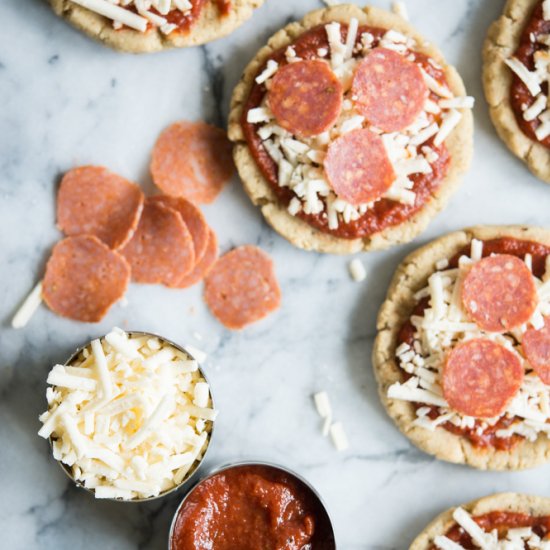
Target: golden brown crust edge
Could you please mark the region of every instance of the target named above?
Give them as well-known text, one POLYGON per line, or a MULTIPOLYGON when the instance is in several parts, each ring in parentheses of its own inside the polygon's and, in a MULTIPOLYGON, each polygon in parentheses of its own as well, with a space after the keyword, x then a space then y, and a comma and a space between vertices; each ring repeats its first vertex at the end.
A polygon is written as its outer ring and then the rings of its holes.
POLYGON ((512 72, 503 61, 514 53, 518 45, 522 31, 532 12, 539 0, 508 0, 504 8, 503 14, 490 26, 484 45, 483 54, 483 83, 486 99, 489 105, 490 116, 499 136, 510 150, 518 157, 525 162, 532 173, 543 181, 550 183, 550 150, 539 143, 527 137, 517 123, 510 101, 510 88, 512 80, 512 72))
MULTIPOLYGON (((480 515, 488 513, 492 511, 502 511, 524 513, 529 515, 538 516, 550 514, 550 499, 544 497, 528 495, 516 493, 500 493, 478 499, 460 506, 473 515, 480 515)), ((444 535, 455 523, 452 517, 453 512, 457 508, 452 508, 442 513, 433 520, 418 536, 410 545, 409 550, 428 550, 431 548, 434 538, 439 535, 444 535)))
POLYGON ((367 238, 350 240, 335 237, 315 229, 299 218, 292 216, 279 203, 269 184, 259 170, 245 141, 240 122, 243 109, 256 75, 268 56, 277 50, 289 44, 305 31, 315 26, 333 21, 348 22, 351 17, 356 17, 361 25, 370 25, 396 29, 415 39, 418 45, 418 50, 432 57, 443 66, 449 85, 455 95, 465 95, 464 84, 455 69, 446 63, 441 53, 421 37, 411 25, 396 15, 374 7, 359 8, 353 5, 340 5, 311 12, 301 21, 292 23, 273 35, 247 66, 239 83, 233 92, 229 121, 229 139, 234 142, 234 158, 245 189, 254 204, 261 207, 262 213, 269 224, 283 237, 299 248, 328 253, 349 254, 361 251, 378 250, 397 244, 410 241, 424 230, 433 217, 445 207, 450 197, 459 185, 460 177, 467 169, 471 160, 473 145, 473 119, 470 111, 465 111, 460 123, 445 143, 451 154, 450 168, 444 180, 424 207, 404 223, 388 228, 367 238))
POLYGON ((401 432, 423 451, 448 462, 465 464, 479 469, 500 470, 518 470, 533 467, 550 460, 550 442, 546 436, 541 436, 534 442, 522 441, 512 451, 484 450, 477 449, 466 439, 439 427, 432 432, 412 424, 416 414, 412 403, 387 398, 387 390, 390 385, 401 380, 401 371, 395 360, 395 351, 399 329, 408 318, 416 302, 413 295, 425 285, 430 274, 434 272, 436 261, 444 257, 450 258, 474 238, 489 239, 505 236, 520 239, 537 241, 550 246, 550 230, 536 227, 520 226, 478 226, 451 233, 433 241, 413 252, 398 266, 378 315, 377 324, 378 333, 375 340, 372 357, 374 371, 382 404, 401 432))
POLYGON ((158 29, 153 29, 146 33, 142 33, 131 29, 115 30, 109 20, 68 0, 49 0, 55 13, 86 34, 118 51, 130 53, 152 53, 176 47, 186 47, 200 45, 225 36, 230 33, 251 17, 253 10, 261 6, 265 0, 233 0, 233 8, 230 14, 220 17, 217 7, 212 3, 206 4, 201 12, 200 16, 188 33, 174 33, 170 35, 165 35, 158 29))

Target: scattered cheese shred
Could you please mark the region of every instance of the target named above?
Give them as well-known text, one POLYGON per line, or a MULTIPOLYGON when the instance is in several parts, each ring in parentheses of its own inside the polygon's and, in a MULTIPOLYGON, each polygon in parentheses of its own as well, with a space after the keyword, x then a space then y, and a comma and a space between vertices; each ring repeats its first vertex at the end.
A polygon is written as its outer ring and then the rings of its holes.
POLYGON ((338 451, 346 450, 349 446, 348 440, 341 422, 332 423, 333 415, 332 408, 328 394, 325 390, 312 395, 316 409, 320 417, 324 420, 322 429, 322 433, 324 437, 330 434, 332 442, 338 451))
POLYGON ((536 98, 532 105, 523 112, 523 118, 527 121, 531 121, 535 119, 546 109, 547 99, 544 94, 540 93, 536 98))
POLYGON ((271 59, 267 63, 266 67, 262 73, 256 77, 256 83, 261 84, 267 81, 271 77, 275 74, 279 66, 277 62, 271 59))
POLYGON ((438 535, 434 538, 434 542, 435 546, 441 550, 465 550, 463 546, 453 541, 445 536, 438 535))
POLYGON ((453 109, 444 115, 442 123, 438 132, 435 137, 433 142, 436 147, 439 147, 450 134, 460 121, 462 116, 460 112, 453 109))
POLYGON ((537 78, 535 74, 530 72, 518 59, 514 58, 504 59, 504 61, 506 64, 522 81, 527 87, 532 96, 535 97, 541 92, 541 88, 537 78))
POLYGON ((323 418, 327 418, 332 416, 332 410, 329 397, 326 391, 322 391, 317 393, 313 396, 314 401, 318 414, 323 418))
POLYGON ((404 20, 408 21, 409 19, 408 11, 406 5, 403 1, 394 1, 392 4, 392 10, 395 14, 401 16, 404 20))
POLYGON ((20 307, 14 316, 11 324, 13 329, 19 329, 25 327, 28 323, 42 302, 42 281, 40 281, 29 294, 20 307))
POLYGON ((357 282, 361 282, 365 280, 367 275, 366 270, 363 264, 359 258, 354 258, 349 264, 349 271, 351 276, 353 280, 357 282))
POLYGON ((185 348, 188 353, 200 364, 204 363, 206 361, 207 355, 204 351, 191 345, 186 345, 185 348))
POLYGON ((337 451, 346 451, 349 447, 349 443, 348 439, 341 422, 335 422, 330 427, 330 435, 334 445, 337 451))

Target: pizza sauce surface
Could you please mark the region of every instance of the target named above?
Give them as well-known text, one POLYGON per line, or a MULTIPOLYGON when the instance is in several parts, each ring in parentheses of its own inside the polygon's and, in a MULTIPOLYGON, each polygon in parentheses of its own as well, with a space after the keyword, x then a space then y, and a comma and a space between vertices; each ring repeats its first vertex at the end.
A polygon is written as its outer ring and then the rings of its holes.
POLYGON ((172 537, 170 542, 171 550, 197 550, 208 548, 219 550, 255 550, 259 549, 274 550, 299 550, 303 548, 329 550, 335 547, 330 527, 326 523, 326 514, 308 488, 287 474, 269 466, 250 465, 230 468, 214 475, 198 485, 187 497, 176 518, 172 537))
MULTIPOLYGON (((499 535, 499 539, 504 538, 508 530, 518 528, 531 527, 534 533, 544 540, 550 531, 550 516, 534 516, 522 513, 506 511, 494 511, 471 518, 486 532, 497 530, 499 535)), ((457 523, 445 535, 447 538, 458 544, 467 550, 475 550, 479 548, 472 540, 469 534, 464 531, 457 523)), ((436 550, 436 546, 433 544, 430 550, 436 550)))
MULTIPOLYGON (((538 51, 548 51, 549 47, 536 41, 536 37, 550 33, 550 21, 544 20, 543 15, 542 0, 536 7, 521 36, 519 45, 514 55, 528 70, 534 70, 534 54, 538 51), (535 36, 534 42, 530 39, 535 36)), ((527 87, 517 75, 513 73, 510 95, 511 105, 518 124, 524 133, 531 139, 540 143, 546 147, 550 148, 550 135, 542 140, 538 140, 535 131, 541 123, 537 118, 529 121, 524 119, 523 113, 526 106, 529 107, 535 100, 527 87)), ((548 94, 548 82, 542 84, 543 93, 548 94)))
MULTIPOLYGON (((198 19, 205 5, 210 1, 217 6, 220 16, 227 16, 231 12, 232 4, 232 0, 189 0, 192 6, 189 10, 184 12, 178 9, 173 9, 164 15, 160 14, 153 6, 150 9, 151 12, 166 19, 168 25, 176 25, 177 27, 173 32, 186 33, 190 31, 192 27, 198 19)), ((136 13, 139 11, 132 5, 127 8, 136 13)), ((153 24, 149 22, 148 27, 149 30, 153 28, 153 24)))
MULTIPOLYGON (((429 200, 446 175, 450 162, 450 155, 444 143, 437 147, 433 143, 433 137, 422 144, 430 147, 437 155, 437 159, 430 161, 431 173, 415 173, 409 176, 416 196, 413 204, 407 204, 383 197, 369 205, 368 209, 355 220, 341 221, 336 228, 330 228, 325 205, 323 211, 313 214, 300 211, 296 215, 318 230, 341 238, 352 239, 366 237, 403 222, 421 209, 429 200)), ((268 91, 265 84, 254 82, 244 107, 241 123, 246 141, 258 167, 270 185, 282 205, 287 206, 296 195, 289 187, 279 185, 278 166, 265 148, 257 131, 258 125, 247 121, 247 116, 249 111, 260 106, 268 91)), ((291 44, 298 58, 305 60, 319 60, 318 49, 331 51, 325 26, 320 25, 305 32, 291 44)), ((419 66, 437 82, 447 87, 444 71, 427 56, 410 50, 407 56, 414 56, 414 63, 419 66)), ((360 44, 362 33, 370 33, 373 37, 372 47, 376 48, 387 29, 359 26, 355 45, 360 44)), ((288 65, 284 47, 272 54, 258 72, 260 75, 270 60, 277 62, 280 68, 288 65)), ((342 41, 347 39, 348 25, 341 24, 342 41)), ((429 91, 429 99, 435 100, 437 96, 429 91)), ((390 98, 386 98, 386 104, 391 110, 390 98)), ((360 104, 356 104, 357 110, 361 112, 360 104)), ((339 142, 340 138, 331 143, 339 142)))
MULTIPOLYGON (((507 428, 515 422, 515 417, 502 415, 494 425, 487 425, 480 434, 478 429, 482 423, 477 418, 473 427, 461 427, 449 422, 441 424, 443 428, 454 434, 465 437, 475 446, 479 448, 494 448, 498 450, 509 450, 523 440, 522 436, 514 434, 510 437, 498 437, 496 432, 507 428)), ((532 272, 534 276, 541 278, 545 271, 546 258, 550 253, 550 247, 535 242, 506 237, 483 241, 483 257, 488 257, 494 254, 506 254, 523 259, 527 253, 532 256, 532 272)), ((398 344, 405 343, 412 347, 416 330, 411 321, 413 316, 422 316, 429 305, 429 298, 424 298, 419 301, 413 310, 410 317, 402 326, 398 335, 398 344)), ((448 268, 454 268, 458 266, 458 261, 461 256, 469 253, 469 244, 450 260, 448 268)), ((426 415, 433 420, 440 416, 440 409, 436 406, 429 406, 430 412, 426 415)), ((417 409, 426 405, 417 403, 415 405, 417 409)), ((404 372, 407 379, 411 376, 404 372)))

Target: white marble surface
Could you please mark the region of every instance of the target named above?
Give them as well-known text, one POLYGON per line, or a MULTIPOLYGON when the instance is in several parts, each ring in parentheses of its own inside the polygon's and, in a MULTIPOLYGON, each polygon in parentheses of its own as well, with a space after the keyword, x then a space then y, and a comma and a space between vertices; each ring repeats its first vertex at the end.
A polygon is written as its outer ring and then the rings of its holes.
MULTIPOLYGON (((334 519, 340 549, 404 549, 429 520, 444 507, 496 491, 513 490, 549 494, 548 467, 525 473, 484 473, 439 462, 413 448, 388 419, 378 400, 370 362, 376 315, 393 269, 409 250, 442 233, 475 223, 549 223, 550 188, 536 180, 501 144, 489 121, 480 83, 480 50, 486 29, 502 8, 501 0, 408 0, 411 19, 428 38, 437 42, 463 75, 469 92, 476 97, 475 159, 471 170, 450 205, 415 243, 363 257, 369 278, 362 284, 350 282, 346 258, 323 256, 296 250, 268 229, 235 180, 205 213, 220 237, 222 250, 244 243, 258 244, 273 256, 283 291, 283 306, 277 314, 241 333, 230 333, 212 319, 201 300, 201 288, 179 292, 153 286, 131 285, 126 309, 116 305, 101 325, 84 325, 63 320, 42 307, 29 326, 20 332, 9 329, 9 320, 18 303, 39 278, 48 252, 59 236, 54 224, 54 198, 59 175, 79 163, 100 163, 151 188, 147 169, 151 147, 160 130, 173 120, 202 118, 224 124, 231 90, 248 60, 274 30, 322 4, 316 0, 270 0, 234 35, 206 47, 142 57, 117 54, 92 42, 56 18, 42 0, 2 0, 0 46, 0 317, 0 548, 12 550, 43 549, 165 549, 170 519, 182 494, 144 506, 93 501, 87 493, 73 488, 50 457, 47 443, 37 437, 38 415, 45 407, 45 376, 52 362, 64 360, 72 349, 91 337, 105 333, 113 325, 161 333, 179 342, 200 345, 210 353, 207 367, 221 413, 209 465, 253 456, 287 464, 309 478, 325 498, 334 519), (320 434, 320 424, 309 395, 322 388, 329 390, 337 418, 345 422, 352 449, 339 455, 320 434), (193 340, 195 330, 204 336, 202 343, 193 340)), ((373 3, 387 8, 387 0, 378 0, 373 3)))

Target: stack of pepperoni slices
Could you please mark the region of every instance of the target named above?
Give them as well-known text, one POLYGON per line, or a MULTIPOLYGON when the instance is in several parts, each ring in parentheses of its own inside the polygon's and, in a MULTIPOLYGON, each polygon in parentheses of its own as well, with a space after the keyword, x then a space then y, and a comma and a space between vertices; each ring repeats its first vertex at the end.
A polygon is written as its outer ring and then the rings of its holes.
POLYGON ((201 122, 193 123, 181 122, 172 125, 161 134, 154 148, 151 168, 155 184, 167 193, 146 198, 139 186, 100 166, 83 166, 68 171, 62 179, 57 200, 57 224, 67 237, 56 245, 48 262, 42 288, 43 299, 54 312, 71 319, 88 322, 96 322, 102 319, 112 305, 124 295, 130 280, 140 283, 161 284, 174 288, 187 288, 204 278, 216 261, 218 254, 217 238, 199 208, 192 201, 206 203, 214 200, 233 171, 229 148, 223 131, 201 122))
POLYGON ((164 193, 146 198, 139 186, 103 167, 87 166, 75 168, 66 173, 61 182, 57 204, 58 226, 67 236, 53 248, 42 284, 42 298, 53 311, 70 319, 87 322, 99 322, 114 303, 123 297, 131 280, 138 283, 157 284, 180 289, 190 287, 206 277, 205 301, 216 318, 229 329, 239 329, 266 316, 280 305, 280 291, 271 259, 257 247, 243 246, 230 251, 218 261, 218 240, 196 203, 211 203, 233 174, 230 146, 223 131, 201 122, 178 122, 167 128, 158 139, 152 154, 151 171, 155 183, 164 193))

